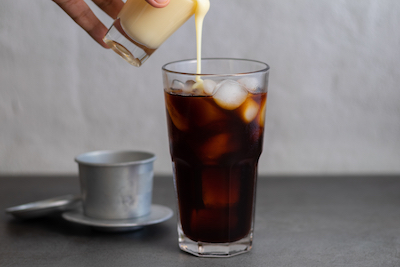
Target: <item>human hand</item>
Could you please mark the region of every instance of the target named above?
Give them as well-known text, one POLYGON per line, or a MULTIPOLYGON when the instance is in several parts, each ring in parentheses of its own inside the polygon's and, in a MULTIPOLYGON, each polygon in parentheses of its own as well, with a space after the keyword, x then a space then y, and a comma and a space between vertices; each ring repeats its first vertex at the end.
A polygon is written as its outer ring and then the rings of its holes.
MULTIPOLYGON (((59 6, 80 26, 98 43, 104 47, 109 48, 102 40, 106 33, 107 33, 107 29, 102 23, 95 15, 89 7, 84 0, 52 0, 59 6)), ((123 0, 92 0, 97 6, 107 14, 114 19, 116 19, 118 15, 124 4, 123 0)), ((168 4, 170 0, 146 0, 149 4, 155 7, 160 8, 164 7, 168 4)))

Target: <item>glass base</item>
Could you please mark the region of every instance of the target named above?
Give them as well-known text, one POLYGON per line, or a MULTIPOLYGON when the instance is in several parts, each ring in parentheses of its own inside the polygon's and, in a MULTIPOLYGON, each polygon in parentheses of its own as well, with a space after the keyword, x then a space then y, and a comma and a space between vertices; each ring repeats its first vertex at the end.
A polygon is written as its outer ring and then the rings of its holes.
POLYGON ((253 233, 252 229, 249 234, 243 238, 239 240, 233 242, 225 243, 210 243, 190 240, 183 232, 180 225, 178 225, 179 245, 180 249, 186 252, 194 255, 200 257, 229 257, 237 255, 248 252, 252 249, 253 233))
POLYGON ((114 51, 125 60, 132 65, 139 67, 143 64, 156 49, 149 48, 135 41, 126 34, 122 27, 119 19, 117 19, 110 28, 107 33, 103 39, 104 42, 114 51))

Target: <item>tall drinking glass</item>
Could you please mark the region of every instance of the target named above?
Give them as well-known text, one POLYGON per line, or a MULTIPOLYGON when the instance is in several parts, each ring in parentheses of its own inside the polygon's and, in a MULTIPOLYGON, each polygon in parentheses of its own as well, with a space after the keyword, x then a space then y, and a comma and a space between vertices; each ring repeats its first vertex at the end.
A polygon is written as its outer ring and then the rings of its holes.
POLYGON ((267 64, 258 61, 239 59, 202 59, 202 74, 196 74, 196 60, 186 60, 169 63, 162 67, 169 140, 175 186, 179 211, 178 229, 179 245, 182 250, 198 256, 213 257, 226 257, 249 251, 252 247, 258 159, 262 151, 269 68, 267 64))

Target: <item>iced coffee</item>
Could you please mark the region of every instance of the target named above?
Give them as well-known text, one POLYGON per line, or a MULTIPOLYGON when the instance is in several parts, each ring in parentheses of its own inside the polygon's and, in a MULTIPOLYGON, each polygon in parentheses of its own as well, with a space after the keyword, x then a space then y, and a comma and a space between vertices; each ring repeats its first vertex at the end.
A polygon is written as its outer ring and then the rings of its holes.
POLYGON ((228 59, 202 59, 203 75, 196 74, 195 68, 196 60, 171 63, 163 66, 165 100, 166 106, 170 148, 179 210, 179 241, 181 249, 199 256, 229 256, 248 251, 252 248, 254 208, 257 174, 257 163, 263 147, 264 120, 267 96, 268 65, 255 61, 228 59), (197 76, 203 81, 201 86, 195 86, 197 76))

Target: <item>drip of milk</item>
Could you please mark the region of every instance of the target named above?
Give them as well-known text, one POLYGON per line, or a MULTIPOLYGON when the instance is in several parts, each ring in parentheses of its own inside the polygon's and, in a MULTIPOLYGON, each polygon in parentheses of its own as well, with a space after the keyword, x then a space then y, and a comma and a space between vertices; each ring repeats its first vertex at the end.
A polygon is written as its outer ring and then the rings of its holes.
MULTIPOLYGON (((195 17, 196 35, 197 57, 197 74, 201 74, 201 53, 202 35, 202 31, 204 18, 208 11, 210 7, 210 1, 208 0, 196 0, 197 4, 195 12, 195 17)), ((197 75, 196 78, 196 82, 193 86, 194 90, 196 88, 202 88, 203 90, 203 81, 199 75, 197 75)))

